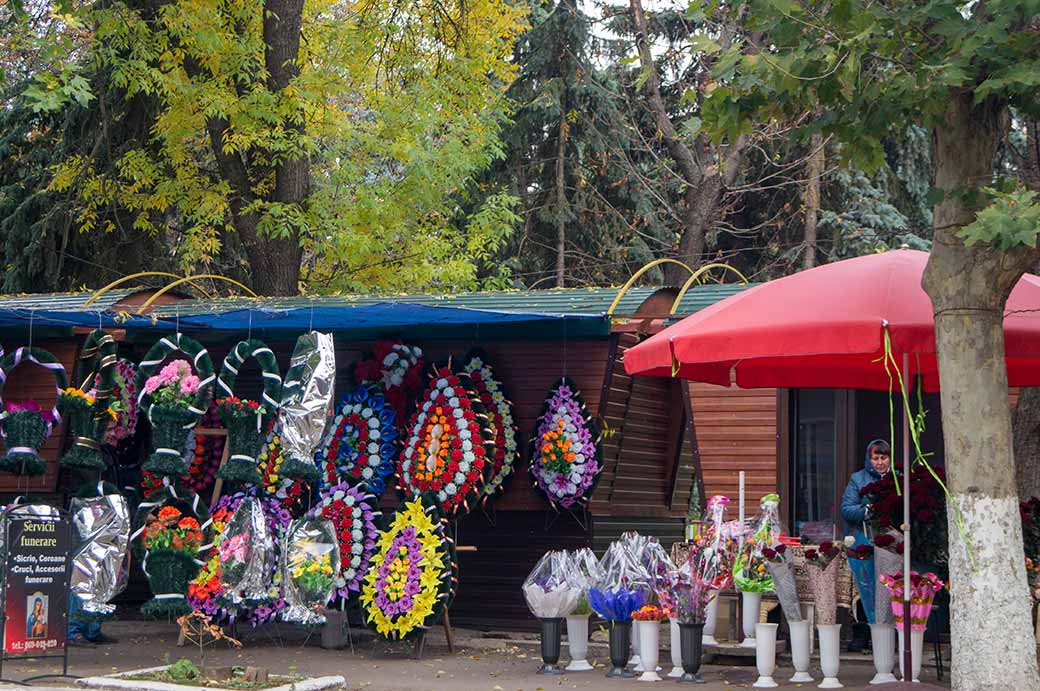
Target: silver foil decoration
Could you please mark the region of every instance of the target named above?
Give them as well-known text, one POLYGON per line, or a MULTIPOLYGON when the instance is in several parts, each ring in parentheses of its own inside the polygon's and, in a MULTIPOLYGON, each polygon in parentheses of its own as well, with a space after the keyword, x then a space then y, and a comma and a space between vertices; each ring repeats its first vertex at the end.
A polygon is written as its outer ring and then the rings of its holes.
POLYGON ((238 605, 244 602, 259 603, 268 599, 268 579, 274 559, 274 542, 260 500, 254 497, 246 497, 239 504, 230 518, 222 533, 218 551, 225 588, 225 599, 233 605, 238 605))
POLYGON ((340 568, 340 553, 334 525, 328 519, 295 519, 288 528, 282 549, 281 572, 285 596, 288 607, 282 614, 283 621, 304 625, 319 625, 325 623, 324 608, 335 592, 335 580, 340 568))
POLYGON ((320 444, 333 401, 335 384, 335 356, 333 338, 331 334, 312 331, 299 337, 293 352, 282 390, 280 422, 282 447, 286 457, 314 466, 313 454, 316 447, 320 444))
POLYGON ((126 498, 118 494, 104 494, 96 497, 72 499, 71 507, 75 545, 72 560, 71 593, 80 599, 84 613, 96 616, 109 616, 115 611, 115 606, 109 602, 124 589, 127 585, 131 519, 126 498))

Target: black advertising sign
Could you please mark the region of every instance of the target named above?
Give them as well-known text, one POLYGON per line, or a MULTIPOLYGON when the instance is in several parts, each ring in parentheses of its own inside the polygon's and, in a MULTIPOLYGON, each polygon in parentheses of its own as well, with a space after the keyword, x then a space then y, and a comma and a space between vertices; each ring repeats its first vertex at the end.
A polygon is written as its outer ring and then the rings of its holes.
POLYGON ((47 655, 64 651, 67 636, 71 534, 68 517, 53 507, 43 505, 15 506, 6 512, 5 536, 4 627, 4 655, 47 655))

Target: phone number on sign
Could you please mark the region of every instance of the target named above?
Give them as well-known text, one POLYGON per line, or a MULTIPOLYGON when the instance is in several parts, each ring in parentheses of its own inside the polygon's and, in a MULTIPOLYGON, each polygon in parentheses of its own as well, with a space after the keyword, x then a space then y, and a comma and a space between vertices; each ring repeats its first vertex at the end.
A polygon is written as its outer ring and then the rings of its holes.
POLYGON ((58 640, 53 638, 44 640, 40 639, 17 641, 11 642, 10 647, 11 652, 18 653, 36 650, 46 650, 58 647, 58 640))

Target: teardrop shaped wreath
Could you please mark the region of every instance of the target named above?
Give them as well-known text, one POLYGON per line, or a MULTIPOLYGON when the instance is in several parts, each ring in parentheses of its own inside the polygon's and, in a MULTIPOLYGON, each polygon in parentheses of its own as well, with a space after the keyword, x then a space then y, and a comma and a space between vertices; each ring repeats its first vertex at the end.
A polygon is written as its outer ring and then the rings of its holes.
POLYGON ((445 525, 435 508, 416 500, 405 504, 394 516, 387 530, 381 534, 376 552, 361 589, 360 601, 367 624, 388 639, 402 639, 435 623, 445 607, 450 604, 457 581, 454 544, 444 533, 445 525))
POLYGON ((566 376, 554 384, 546 398, 543 413, 538 422, 536 435, 532 440, 531 472, 537 489, 543 492, 553 507, 569 509, 587 502, 602 471, 602 461, 599 430, 588 411, 576 384, 566 376))
POLYGON ((399 433, 394 424, 398 416, 375 385, 368 384, 359 386, 344 396, 339 405, 328 435, 317 459, 321 468, 321 485, 328 486, 343 482, 360 483, 377 496, 385 491, 386 481, 394 472, 400 445, 399 433))
MULTIPOLYGON (((32 400, 3 402, 0 397, 0 432, 4 439, 6 453, 0 459, 0 471, 26 476, 38 476, 46 473, 46 463, 37 455, 40 449, 55 427, 60 424, 61 418, 57 405, 50 411, 44 411, 36 401, 32 400)), ((52 353, 37 347, 19 347, 16 351, 5 356, 0 361, 0 391, 5 393, 7 379, 15 368, 23 362, 32 362, 50 371, 54 378, 56 386, 56 396, 60 399, 62 390, 67 388, 66 370, 52 353)))
POLYGON ((310 512, 311 517, 327 519, 332 522, 339 541, 341 568, 335 580, 336 594, 344 600, 360 590, 363 577, 367 574, 379 534, 374 521, 381 514, 374 508, 379 499, 362 488, 344 482, 327 487, 322 493, 320 501, 310 512))
POLYGON ((401 487, 410 498, 430 491, 436 496, 439 510, 451 521, 475 508, 490 468, 490 450, 493 442, 483 407, 479 402, 467 374, 454 373, 449 365, 431 368, 430 383, 421 398, 419 410, 413 414, 409 424, 410 436, 400 456, 398 470, 401 487))
MULTIPOLYGON (((119 359, 113 371, 112 392, 110 407, 117 414, 114 422, 108 430, 104 442, 115 444, 134 435, 136 431, 138 416, 137 392, 136 383, 137 367, 126 359, 119 359)), ((102 388, 102 382, 97 377, 94 384, 95 388, 102 388)))
POLYGON ((504 489, 504 483, 511 476, 518 453, 517 428, 513 418, 512 405, 505 395, 502 383, 495 377, 493 369, 484 350, 475 347, 465 356, 463 370, 470 376, 474 390, 486 411, 493 444, 492 468, 488 482, 484 486, 483 493, 485 497, 490 498, 504 489))

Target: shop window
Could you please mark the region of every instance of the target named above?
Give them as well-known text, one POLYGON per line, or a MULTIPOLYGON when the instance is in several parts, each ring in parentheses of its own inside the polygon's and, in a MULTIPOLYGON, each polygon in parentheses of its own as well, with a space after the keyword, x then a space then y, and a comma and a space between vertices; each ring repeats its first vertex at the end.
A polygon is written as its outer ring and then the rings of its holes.
POLYGON ((791 392, 791 455, 789 528, 793 535, 800 536, 814 543, 834 538, 838 514, 837 498, 839 494, 838 484, 843 481, 845 473, 839 471, 839 440, 838 391, 825 389, 802 389, 791 392))

